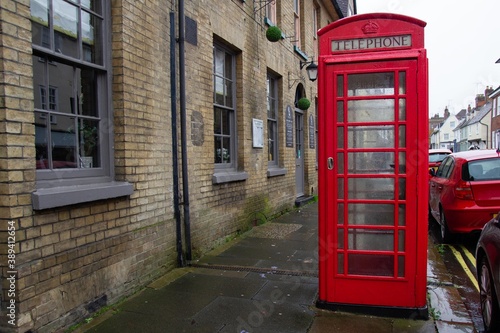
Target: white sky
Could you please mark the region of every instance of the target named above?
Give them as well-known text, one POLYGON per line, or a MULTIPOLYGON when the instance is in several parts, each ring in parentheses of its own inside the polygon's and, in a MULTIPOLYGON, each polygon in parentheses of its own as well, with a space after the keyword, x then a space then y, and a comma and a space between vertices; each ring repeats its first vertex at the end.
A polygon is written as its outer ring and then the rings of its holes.
POLYGON ((445 0, 356 0, 358 14, 377 12, 396 13, 414 17, 428 23, 424 29, 425 45, 429 62, 429 113, 431 117, 437 113, 442 116, 446 105, 453 115, 469 105, 474 106, 476 93, 484 93, 486 86, 492 86, 495 90, 500 84, 500 64, 495 63, 500 57, 500 0, 475 0, 467 1, 445 0))

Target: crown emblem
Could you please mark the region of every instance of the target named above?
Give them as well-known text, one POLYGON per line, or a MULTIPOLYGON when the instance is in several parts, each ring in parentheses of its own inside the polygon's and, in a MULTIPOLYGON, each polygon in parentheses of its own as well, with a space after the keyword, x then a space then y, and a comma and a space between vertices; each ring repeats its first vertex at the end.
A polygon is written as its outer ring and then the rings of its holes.
POLYGON ((361 28, 364 33, 366 34, 370 34, 377 33, 379 28, 379 26, 374 22, 370 21, 361 28))

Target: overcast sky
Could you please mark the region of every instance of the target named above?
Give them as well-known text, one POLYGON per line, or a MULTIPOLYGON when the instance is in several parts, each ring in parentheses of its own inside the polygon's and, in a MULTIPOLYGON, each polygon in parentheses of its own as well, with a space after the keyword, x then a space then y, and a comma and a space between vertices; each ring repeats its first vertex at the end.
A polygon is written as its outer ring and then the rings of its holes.
POLYGON ((429 114, 432 116, 438 112, 441 117, 446 106, 453 115, 469 105, 474 106, 475 94, 484 93, 486 86, 491 86, 495 89, 500 86, 500 64, 495 63, 500 57, 500 0, 477 0, 467 1, 445 0, 357 0, 357 14, 377 12, 397 13, 414 17, 423 21, 427 22, 424 32, 426 49, 429 60, 429 114))

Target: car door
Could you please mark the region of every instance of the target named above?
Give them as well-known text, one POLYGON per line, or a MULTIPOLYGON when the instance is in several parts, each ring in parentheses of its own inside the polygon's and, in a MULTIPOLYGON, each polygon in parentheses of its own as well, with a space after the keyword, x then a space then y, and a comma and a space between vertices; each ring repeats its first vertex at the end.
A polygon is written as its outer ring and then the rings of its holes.
POLYGON ((429 203, 430 211, 432 215, 436 220, 440 220, 440 213, 439 204, 441 200, 441 197, 446 190, 448 186, 450 176, 454 166, 454 159, 450 156, 446 157, 438 168, 435 176, 430 179, 429 184, 429 203))

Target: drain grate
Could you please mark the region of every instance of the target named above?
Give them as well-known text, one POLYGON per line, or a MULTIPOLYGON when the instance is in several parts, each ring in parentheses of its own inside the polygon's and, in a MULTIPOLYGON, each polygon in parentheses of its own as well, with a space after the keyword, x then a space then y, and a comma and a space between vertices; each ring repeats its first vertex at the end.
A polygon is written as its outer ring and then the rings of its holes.
POLYGON ((201 264, 191 263, 191 267, 212 269, 217 270, 240 271, 269 274, 278 275, 298 276, 311 277, 318 277, 318 273, 313 271, 309 271, 289 270, 259 267, 242 266, 234 265, 221 265, 205 264, 201 264))

